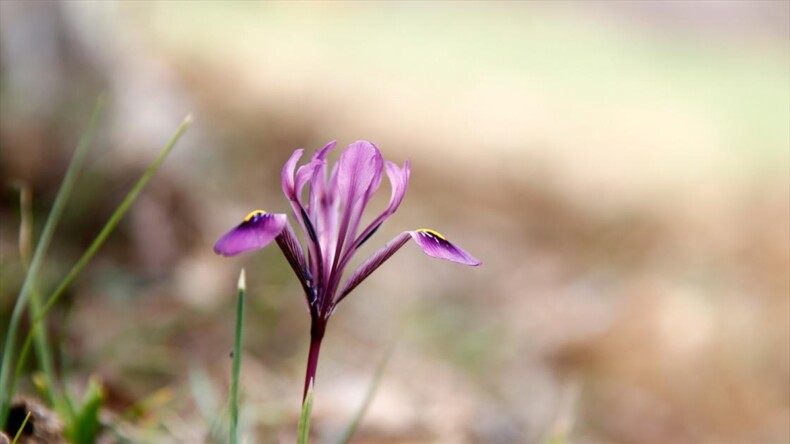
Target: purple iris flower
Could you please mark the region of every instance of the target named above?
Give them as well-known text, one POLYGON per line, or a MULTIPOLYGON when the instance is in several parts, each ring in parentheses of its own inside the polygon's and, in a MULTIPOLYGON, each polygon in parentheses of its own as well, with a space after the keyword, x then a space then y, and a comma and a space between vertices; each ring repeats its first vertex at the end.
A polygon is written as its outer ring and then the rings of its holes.
POLYGON ((328 319, 338 303, 412 238, 428 256, 477 267, 481 262, 434 230, 422 229, 402 232, 363 262, 345 281, 341 282, 346 266, 357 251, 397 209, 404 197, 408 184, 411 169, 407 160, 402 167, 392 162, 384 160, 377 146, 369 141, 357 141, 345 149, 329 174, 327 155, 337 142, 332 142, 316 152, 310 161, 296 169, 296 165, 303 153, 303 149, 297 149, 285 164, 282 171, 282 188, 293 209, 293 217, 302 230, 307 248, 306 255, 296 236, 286 214, 271 214, 261 210, 253 211, 237 226, 222 236, 215 244, 214 251, 222 256, 231 256, 262 248, 274 240, 281 249, 303 287, 312 321, 311 328, 311 346, 305 382, 305 394, 314 377, 321 343, 328 319), (360 224, 364 211, 381 184, 383 173, 388 177, 391 187, 390 201, 384 211, 362 229, 360 224), (302 191, 309 183, 309 192, 304 200, 302 191))

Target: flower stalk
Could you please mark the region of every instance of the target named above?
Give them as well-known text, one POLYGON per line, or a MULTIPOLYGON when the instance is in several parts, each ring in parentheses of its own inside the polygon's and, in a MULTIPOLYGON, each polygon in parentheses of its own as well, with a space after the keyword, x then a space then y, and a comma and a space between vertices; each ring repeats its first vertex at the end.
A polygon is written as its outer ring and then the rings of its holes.
POLYGON ((315 384, 315 380, 320 350, 324 335, 326 325, 320 321, 313 320, 312 322, 310 338, 310 345, 306 369, 303 396, 303 403, 306 399, 310 386, 315 384))

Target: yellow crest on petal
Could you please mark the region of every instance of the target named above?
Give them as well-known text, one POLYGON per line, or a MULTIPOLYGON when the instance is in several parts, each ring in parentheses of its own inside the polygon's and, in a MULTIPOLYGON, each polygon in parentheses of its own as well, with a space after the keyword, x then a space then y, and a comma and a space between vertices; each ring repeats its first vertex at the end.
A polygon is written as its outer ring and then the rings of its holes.
POLYGON ((436 237, 443 240, 447 240, 446 239, 443 235, 436 231, 431 229, 426 228, 422 228, 415 231, 419 232, 423 232, 436 237))
POLYGON ((255 217, 261 215, 266 214, 266 211, 262 210, 253 210, 255 211, 251 211, 244 219, 244 222, 248 222, 254 218, 255 217))

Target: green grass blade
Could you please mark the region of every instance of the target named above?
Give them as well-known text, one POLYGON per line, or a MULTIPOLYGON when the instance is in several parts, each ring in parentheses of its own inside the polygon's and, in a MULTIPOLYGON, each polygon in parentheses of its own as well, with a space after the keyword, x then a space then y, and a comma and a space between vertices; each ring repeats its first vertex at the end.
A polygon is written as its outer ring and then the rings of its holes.
POLYGON ((32 287, 37 278, 42 265, 45 253, 51 241, 61 215, 65 208, 66 202, 77 178, 78 171, 83 163, 92 140, 97 121, 103 107, 104 100, 100 97, 95 106, 87 127, 80 140, 71 160, 37 245, 11 315, 3 350, 2 364, 0 364, 0 425, 5 425, 9 405, 13 396, 14 391, 10 390, 9 383, 12 356, 20 321, 32 287))
POLYGON ((394 351, 394 344, 384 356, 382 360, 379 364, 375 372, 362 404, 355 415, 352 421, 338 440, 338 444, 345 444, 349 442, 357 430, 362 419, 374 397, 383 375, 386 367, 394 351))
MULTIPOLYGON (((54 305, 70 286, 91 259, 104 243, 157 170, 191 123, 191 116, 187 116, 180 125, 168 143, 149 166, 145 172, 116 209, 100 232, 50 297, 33 323, 31 328, 35 328, 54 305)), ((19 377, 28 353, 32 336, 28 335, 22 348, 16 369, 15 376, 11 387, 14 387, 19 377)), ((3 366, 7 365, 4 359, 3 366)))
POLYGON ((303 405, 298 427, 297 444, 307 444, 309 437, 309 430, 310 426, 313 397, 313 381, 311 380, 303 405))
MULTIPOLYGON (((117 208, 103 228, 79 260, 73 267, 49 299, 43 308, 42 316, 46 314, 75 279, 103 244, 118 224, 130 207, 161 165, 167 156, 192 122, 191 116, 187 116, 178 128, 168 143, 160 152, 128 194, 117 208)), ((35 321, 40 322, 40 318, 35 321)))
POLYGON ((230 444, 237 444, 239 435, 238 429, 239 411, 239 402, 238 397, 241 360, 241 349, 243 324, 244 302, 246 287, 245 271, 242 268, 238 282, 238 291, 236 315, 235 338, 233 353, 233 361, 231 387, 230 412, 231 416, 230 431, 230 444))
MULTIPOLYGON (((55 385, 55 375, 52 360, 51 349, 48 343, 46 328, 46 324, 42 323, 32 331, 36 342, 36 352, 39 364, 46 380, 46 389, 43 393, 44 398, 50 406, 58 407, 60 400, 55 385)), ((33 227, 32 194, 29 186, 25 184, 19 184, 20 198, 20 212, 21 218, 19 234, 19 247, 20 257, 26 274, 30 267, 33 243, 32 239, 33 227)), ((32 322, 41 310, 41 303, 40 294, 34 283, 31 287, 30 301, 31 309, 29 315, 32 322)))
POLYGON ((18 441, 21 436, 24 429, 27 424, 32 413, 32 411, 28 411, 24 419, 16 433, 13 439, 11 444, 17 444, 18 441))

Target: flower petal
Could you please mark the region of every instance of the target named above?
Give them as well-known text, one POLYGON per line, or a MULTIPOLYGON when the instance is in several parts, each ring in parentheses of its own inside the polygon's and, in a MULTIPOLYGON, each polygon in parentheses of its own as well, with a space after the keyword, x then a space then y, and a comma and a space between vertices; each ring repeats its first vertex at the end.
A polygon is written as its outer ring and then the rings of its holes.
POLYGON ((341 155, 337 163, 337 175, 339 191, 347 206, 356 202, 367 193, 370 187, 380 182, 383 159, 379 150, 375 145, 367 141, 357 141, 346 148, 341 155))
MULTIPOLYGON (((310 266, 313 270, 317 269, 318 265, 321 261, 321 252, 315 241, 315 229, 305 209, 300 200, 301 190, 311 175, 312 171, 315 167, 311 161, 312 168, 301 167, 294 178, 294 172, 296 165, 303 153, 303 149, 297 149, 291 156, 283 167, 281 175, 283 192, 289 200, 295 217, 304 232, 308 237, 307 241, 308 249, 310 253, 310 266)), ((322 277, 319 274, 318 278, 320 282, 322 277)))
POLYGON ((342 216, 338 234, 338 240, 335 252, 335 261, 336 263, 346 238, 354 239, 363 212, 367 204, 380 185, 383 165, 383 159, 379 150, 375 145, 367 141, 357 141, 346 148, 340 157, 333 172, 332 181, 336 180, 342 207, 342 216))
POLYGON ((412 238, 420 247, 424 253, 432 257, 451 261, 466 265, 475 266, 481 265, 482 262, 475 258, 463 249, 452 244, 446 238, 436 231, 428 229, 420 229, 418 230, 409 232, 412 238))
MULTIPOLYGON (((312 162, 319 162, 313 172, 310 183, 310 196, 309 213, 317 221, 319 226, 326 217, 326 213, 331 206, 334 200, 334 196, 331 192, 332 190, 327 183, 327 166, 326 157, 329 151, 336 146, 336 141, 332 141, 314 154, 312 162)), ((320 226, 318 231, 323 231, 320 226)))
POLYGON ((294 173, 296 165, 303 153, 303 149, 297 149, 286 162, 282 169, 281 176, 282 188, 285 195, 293 202, 296 198, 294 179, 294 173))
POLYGON ((273 240, 281 233, 287 222, 287 216, 284 214, 270 214, 260 210, 252 211, 243 222, 225 234, 215 243, 214 248, 215 253, 225 256, 234 256, 246 252, 259 249, 265 246, 273 240))

